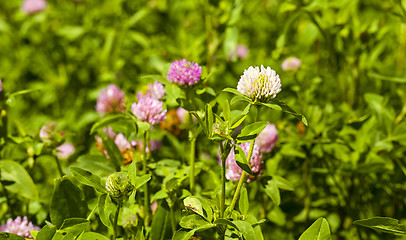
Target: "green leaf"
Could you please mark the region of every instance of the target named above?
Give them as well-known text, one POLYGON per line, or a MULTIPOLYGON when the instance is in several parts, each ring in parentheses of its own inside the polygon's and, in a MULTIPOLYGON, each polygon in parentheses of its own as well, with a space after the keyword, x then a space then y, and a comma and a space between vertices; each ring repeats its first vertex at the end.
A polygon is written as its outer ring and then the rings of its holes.
POLYGON ((239 91, 234 88, 226 88, 221 91, 232 93, 238 96, 240 96, 246 98, 246 97, 242 95, 239 91))
POLYGON ((71 218, 85 218, 87 211, 87 204, 85 200, 84 195, 81 189, 74 185, 69 178, 65 176, 61 179, 55 179, 54 183, 55 185, 52 197, 50 212, 51 222, 59 228, 62 224, 64 219, 71 218))
POLYGON ((251 175, 253 175, 253 173, 250 167, 250 164, 247 159, 245 155, 245 153, 243 149, 239 146, 238 145, 234 145, 234 149, 235 157, 236 162, 239 167, 246 172, 251 175))
POLYGON ((102 139, 104 147, 108 153, 108 155, 110 159, 115 166, 117 170, 119 170, 121 165, 122 165, 122 160, 123 160, 120 152, 117 146, 114 141, 114 140, 109 137, 102 139))
POLYGON ((25 240, 25 238, 20 236, 13 233, 6 233, 0 232, 0 239, 9 240, 25 240))
POLYGON ((231 221, 227 219, 219 218, 220 219, 216 219, 214 222, 214 224, 219 225, 228 225, 234 228, 238 229, 236 225, 231 221))
POLYGON ((241 190, 239 200, 239 209, 242 215, 244 215, 244 216, 248 214, 249 207, 249 203, 247 190, 244 186, 241 190))
POLYGON ((353 224, 361 226, 366 227, 379 231, 395 234, 406 235, 406 225, 401 224, 400 225, 398 220, 396 219, 391 218, 387 217, 374 217, 372 218, 359 220, 355 220, 353 224))
POLYGON ((105 127, 121 120, 130 120, 132 119, 128 117, 125 115, 121 114, 117 114, 115 115, 108 115, 103 118, 95 123, 92 127, 90 131, 90 134, 92 134, 97 130, 101 128, 105 127))
POLYGON ((256 138, 259 134, 266 126, 268 123, 265 121, 259 121, 261 122, 256 122, 244 127, 241 131, 241 133, 237 136, 237 140, 241 142, 246 142, 251 141, 251 140, 256 138))
POLYGON ((206 104, 205 109, 205 122, 208 130, 210 134, 210 136, 212 135, 211 133, 213 129, 213 121, 214 123, 212 108, 210 104, 206 104))
POLYGON ((265 192, 272 200, 277 206, 280 204, 280 193, 275 180, 273 179, 267 182, 269 183, 266 185, 265 192))
POLYGON ((168 197, 168 195, 165 190, 161 190, 157 192, 152 196, 150 201, 151 203, 155 201, 155 200, 164 199, 168 197))
POLYGON ((203 227, 212 227, 212 224, 211 224, 203 218, 201 216, 194 214, 190 215, 188 215, 182 218, 179 224, 182 227, 188 229, 195 229, 203 227))
MULTIPOLYGON (((207 137, 208 135, 209 137, 209 131, 206 125, 200 117, 197 112, 195 112, 191 111, 190 113, 195 116, 200 125, 203 129, 207 137)), ((211 132, 211 129, 210 130, 211 132)))
POLYGON ((161 203, 158 207, 153 218, 151 226, 150 235, 151 240, 157 240, 170 239, 173 234, 172 233, 171 229, 170 212, 168 204, 164 201, 160 201, 161 203))
POLYGON ((329 225, 326 219, 324 218, 319 218, 300 236, 299 240, 329 240, 331 239, 331 235, 329 225))
POLYGON ((105 236, 102 235, 98 233, 92 232, 85 232, 84 235, 83 233, 79 239, 80 240, 111 240, 105 236))
POLYGON ((234 105, 235 103, 243 101, 243 102, 247 102, 251 104, 248 98, 247 98, 243 96, 237 95, 238 96, 234 96, 232 99, 231 98, 230 105, 234 105))
POLYGON ((135 182, 135 189, 139 189, 141 187, 151 179, 151 174, 146 174, 142 176, 137 176, 135 182))
POLYGON ((39 199, 38 192, 36 186, 33 181, 31 177, 25 169, 25 168, 16 162, 11 160, 0 160, 0 176, 2 181, 11 181, 15 183, 4 187, 9 191, 18 194, 28 199, 35 200, 39 199))
POLYGON ((300 114, 296 112, 292 109, 285 103, 281 101, 274 98, 270 100, 270 103, 262 103, 260 102, 256 104, 258 104, 278 111, 282 111, 290 114, 294 116, 301 121, 307 126, 308 126, 308 124, 307 120, 304 115, 300 114))
POLYGON ((83 218, 69 218, 64 220, 62 225, 58 232, 62 233, 63 235, 69 233, 70 233, 74 236, 78 236, 80 234, 89 226, 90 223, 91 222, 83 218))
POLYGON ((223 108, 223 116, 225 121, 230 123, 231 121, 230 109, 230 105, 227 99, 224 101, 223 108))
POLYGON ((98 204, 99 216, 102 223, 106 226, 110 226, 110 216, 112 212, 116 209, 115 205, 112 203, 110 197, 105 193, 101 195, 100 195, 98 200, 98 204))
POLYGON ((397 77, 387 76, 386 76, 371 72, 368 72, 368 77, 369 77, 381 80, 393 82, 400 83, 406 83, 406 78, 397 77))
POLYGON ((251 224, 245 221, 233 221, 233 222, 237 227, 237 228, 243 235, 245 239, 256 240, 256 236, 253 228, 251 224))
POLYGON ((47 225, 45 225, 38 233, 36 237, 34 238, 37 240, 52 240, 52 239, 56 232, 56 226, 51 227, 47 225))
POLYGON ((197 229, 187 230, 183 229, 179 229, 181 230, 176 231, 172 239, 173 240, 188 240, 193 236, 197 229))
POLYGON ((106 190, 104 186, 101 182, 101 180, 99 176, 93 174, 89 171, 76 167, 71 167, 70 170, 71 172, 78 181, 83 184, 86 185, 93 187, 98 191, 105 194, 106 190))
POLYGON ((272 177, 275 181, 276 184, 279 189, 282 189, 290 191, 294 191, 294 186, 291 182, 284 178, 280 176, 272 176, 272 177))
POLYGON ((189 209, 203 217, 205 217, 203 213, 203 210, 201 202, 196 197, 190 196, 192 197, 186 197, 183 201, 185 207, 189 209))

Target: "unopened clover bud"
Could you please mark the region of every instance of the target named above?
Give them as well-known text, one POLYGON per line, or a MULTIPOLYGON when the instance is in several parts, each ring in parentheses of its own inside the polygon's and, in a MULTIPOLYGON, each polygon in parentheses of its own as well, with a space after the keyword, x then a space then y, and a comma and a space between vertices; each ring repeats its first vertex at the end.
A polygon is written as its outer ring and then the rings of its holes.
POLYGON ((229 130, 228 132, 228 128, 226 124, 221 122, 215 122, 213 125, 212 130, 212 134, 214 135, 218 135, 223 137, 227 137, 229 130))
POLYGON ((127 174, 122 172, 117 172, 112 174, 108 177, 106 181, 106 185, 107 193, 114 199, 119 201, 124 200, 122 199, 133 190, 133 187, 127 174))

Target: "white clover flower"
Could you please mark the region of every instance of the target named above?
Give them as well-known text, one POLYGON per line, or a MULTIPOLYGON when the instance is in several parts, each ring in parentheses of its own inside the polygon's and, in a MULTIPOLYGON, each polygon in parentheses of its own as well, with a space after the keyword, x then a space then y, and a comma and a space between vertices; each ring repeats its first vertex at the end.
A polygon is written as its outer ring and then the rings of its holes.
POLYGON ((254 101, 266 102, 272 98, 275 98, 277 94, 281 91, 281 83, 279 77, 274 70, 269 67, 265 68, 262 64, 261 69, 258 67, 252 67, 252 66, 245 70, 239 81, 237 86, 237 90, 242 94, 248 97, 254 101))

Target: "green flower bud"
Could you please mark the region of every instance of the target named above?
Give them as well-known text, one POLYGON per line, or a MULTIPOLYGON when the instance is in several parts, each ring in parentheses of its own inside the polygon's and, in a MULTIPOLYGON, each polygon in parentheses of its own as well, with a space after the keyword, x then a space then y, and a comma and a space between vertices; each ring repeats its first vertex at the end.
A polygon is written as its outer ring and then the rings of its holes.
POLYGON ((107 178, 106 183, 106 187, 107 191, 110 196, 111 197, 116 200, 123 200, 123 198, 127 196, 133 189, 134 188, 130 181, 128 175, 125 173, 121 172, 117 172, 112 174, 107 178))

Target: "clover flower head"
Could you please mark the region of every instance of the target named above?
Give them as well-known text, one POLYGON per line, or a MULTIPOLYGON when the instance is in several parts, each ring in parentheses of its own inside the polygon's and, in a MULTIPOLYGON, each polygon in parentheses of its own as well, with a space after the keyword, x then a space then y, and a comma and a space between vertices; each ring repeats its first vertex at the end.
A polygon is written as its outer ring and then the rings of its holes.
MULTIPOLYGON (((232 149, 229 154, 226 160, 226 168, 227 166, 226 177, 227 179, 233 181, 239 181, 240 178, 243 170, 236 164, 234 149, 232 149)), ((256 175, 257 176, 261 175, 262 171, 261 170, 262 159, 262 155, 259 151, 259 147, 255 144, 253 149, 252 156, 250 161, 250 165, 251 169, 254 174, 255 175, 251 175, 246 182, 250 182, 253 177, 254 179, 256 175)), ((243 149, 247 157, 249 151, 250 146, 251 142, 246 142, 238 145, 239 146, 243 149)), ((220 155, 217 156, 220 158, 220 155)))
POLYGON ((242 94, 248 97, 254 101, 266 102, 272 98, 275 98, 277 94, 281 91, 281 83, 279 77, 274 70, 269 67, 266 68, 261 65, 261 68, 252 66, 245 70, 239 81, 237 86, 237 90, 242 94))
POLYGON ((126 137, 121 133, 120 133, 115 137, 114 141, 121 153, 124 153, 128 151, 133 149, 133 147, 131 143, 127 141, 126 137))
POLYGON ((190 62, 185 59, 181 60, 172 62, 168 72, 167 79, 169 81, 176 84, 184 86, 190 86, 195 84, 200 81, 202 70, 202 68, 196 63, 190 62))
POLYGON ((235 55, 240 59, 244 59, 248 56, 249 50, 247 46, 242 44, 238 44, 236 47, 236 49, 231 52, 228 58, 228 60, 231 60, 235 55))
POLYGON ((46 7, 47 6, 47 2, 44 0, 25 0, 22 5, 21 8, 21 10, 27 14, 31 14, 43 11, 46 7))
POLYGON ((268 123, 268 124, 257 137, 255 140, 255 144, 259 146, 259 151, 262 153, 267 153, 271 151, 275 145, 278 139, 278 133, 276 128, 274 124, 272 124, 268 123))
POLYGON ((181 107, 178 107, 176 110, 176 114, 179 119, 181 123, 182 124, 186 123, 186 119, 188 112, 188 111, 181 107))
POLYGON ((110 84, 105 88, 101 90, 99 96, 97 100, 96 109, 101 115, 104 115, 108 113, 121 112, 125 112, 126 108, 125 107, 125 93, 117 86, 113 84, 110 84))
POLYGON ((0 93, 2 90, 2 80, 0 78, 0 93))
POLYGON ((133 190, 133 186, 130 181, 128 175, 122 172, 118 172, 114 173, 109 176, 108 177, 106 181, 106 189, 108 194, 113 198, 117 200, 122 200, 129 193, 133 190))
POLYGON ((133 103, 131 107, 131 110, 134 115, 139 119, 143 121, 147 122, 152 125, 158 123, 163 122, 161 121, 165 120, 167 109, 163 110, 163 102, 157 99, 145 96, 139 99, 138 103, 133 103))
POLYGON ((61 145, 57 147, 56 148, 56 156, 60 159, 67 159, 75 152, 75 148, 73 144, 71 143, 66 142, 61 145))
POLYGON ((160 82, 156 81, 155 80, 154 84, 148 84, 148 88, 144 95, 142 92, 138 92, 137 94, 137 98, 139 99, 145 96, 153 98, 160 99, 164 97, 165 95, 165 91, 164 87, 160 82))
POLYGON ((0 226, 0 232, 2 232, 13 233, 25 238, 33 239, 32 234, 31 236, 30 231, 39 231, 42 229, 39 227, 34 225, 29 221, 28 220, 26 216, 23 216, 23 221, 19 215, 14 221, 12 218, 9 218, 7 222, 4 224, 0 226))
POLYGON ((282 62, 281 67, 284 71, 296 71, 300 68, 301 64, 301 60, 295 57, 289 57, 282 62))
POLYGON ((56 132, 56 122, 54 121, 53 121, 46 123, 40 130, 40 131, 39 135, 41 140, 45 142, 50 141, 51 141, 56 132))

